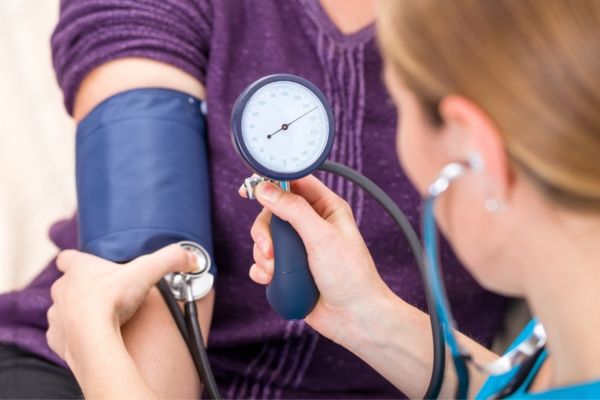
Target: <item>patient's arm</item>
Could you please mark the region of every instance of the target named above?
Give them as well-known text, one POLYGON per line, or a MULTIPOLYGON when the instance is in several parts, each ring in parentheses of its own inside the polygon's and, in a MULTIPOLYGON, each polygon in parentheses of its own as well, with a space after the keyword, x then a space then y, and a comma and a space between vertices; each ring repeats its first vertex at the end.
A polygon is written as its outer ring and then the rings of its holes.
MULTIPOLYGON (((157 397, 178 398, 197 398, 200 391, 200 383, 191 358, 182 338, 166 306, 157 290, 153 289, 142 308, 138 312, 122 329, 123 338, 127 349, 138 366, 142 375, 157 397)), ((87 115, 99 102, 117 93, 130 89, 148 87, 159 87, 172 89, 187 93, 201 99, 205 97, 204 87, 197 79, 175 67, 155 61, 139 58, 124 58, 103 64, 92 71, 81 84, 76 96, 73 115, 77 122, 87 115)), ((212 292, 198 303, 199 321, 206 341, 208 334, 214 301, 214 293, 212 292)))

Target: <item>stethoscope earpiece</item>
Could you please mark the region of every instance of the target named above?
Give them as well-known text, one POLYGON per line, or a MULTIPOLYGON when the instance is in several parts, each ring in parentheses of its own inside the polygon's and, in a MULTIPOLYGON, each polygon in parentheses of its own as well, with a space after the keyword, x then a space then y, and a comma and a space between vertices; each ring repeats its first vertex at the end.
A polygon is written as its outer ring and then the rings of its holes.
POLYGON ((468 170, 470 166, 468 162, 455 162, 445 165, 428 189, 428 196, 433 199, 438 197, 447 190, 452 182, 458 178, 464 176, 468 170))
POLYGON ((485 168, 485 163, 482 156, 479 152, 474 151, 469 154, 467 161, 470 168, 473 172, 482 172, 485 168))

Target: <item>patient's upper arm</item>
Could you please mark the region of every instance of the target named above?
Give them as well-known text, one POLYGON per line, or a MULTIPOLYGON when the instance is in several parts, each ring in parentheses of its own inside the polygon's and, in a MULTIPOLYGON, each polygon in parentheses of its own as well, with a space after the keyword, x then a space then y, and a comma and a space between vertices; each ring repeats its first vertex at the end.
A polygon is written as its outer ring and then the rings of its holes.
MULTIPOLYGON (((157 290, 153 289, 142 307, 130 321, 122 327, 122 334, 126 347, 141 371, 143 377, 159 398, 198 398, 201 386, 190 354, 162 298, 157 290)), ((92 70, 83 80, 76 94, 73 111, 74 118, 78 121, 85 117, 98 103, 117 93, 131 89, 149 87, 159 87, 177 90, 204 99, 204 88, 200 81, 189 74, 173 66, 149 59, 135 58, 124 58, 105 63, 92 70)), ((205 340, 207 340, 214 302, 214 290, 208 296, 197 302, 199 320, 205 340)))
POLYGON ((161 86, 180 90, 195 95, 200 95, 198 88, 199 82, 204 82, 207 76, 213 27, 213 17, 212 0, 122 0, 110 2, 103 0, 61 0, 59 20, 51 37, 52 59, 58 83, 63 92, 65 106, 72 115, 77 101, 77 118, 80 119, 104 97, 127 89, 151 86, 161 86))
MULTIPOLYGON (((180 0, 176 1, 154 0, 119 0, 118 4, 99 0, 61 0, 59 21, 51 38, 53 64, 58 82, 63 92, 65 105, 76 121, 80 121, 99 103, 112 95, 131 89, 150 87, 157 87, 177 90, 202 99, 205 97, 203 82, 207 73, 212 30, 212 6, 209 0, 180 0)), ((153 289, 142 308, 122 329, 123 339, 147 382, 159 397, 198 397, 199 381, 190 356, 178 330, 157 290, 153 289)), ((198 302, 200 324, 206 338, 208 333, 214 301, 214 292, 198 302)))
POLYGON ((87 115, 98 103, 117 93, 131 89, 149 87, 157 87, 177 90, 204 100, 205 96, 204 85, 194 77, 180 69, 168 64, 149 59, 131 57, 110 61, 95 68, 84 78, 76 93, 73 111, 73 116, 77 122, 87 115))

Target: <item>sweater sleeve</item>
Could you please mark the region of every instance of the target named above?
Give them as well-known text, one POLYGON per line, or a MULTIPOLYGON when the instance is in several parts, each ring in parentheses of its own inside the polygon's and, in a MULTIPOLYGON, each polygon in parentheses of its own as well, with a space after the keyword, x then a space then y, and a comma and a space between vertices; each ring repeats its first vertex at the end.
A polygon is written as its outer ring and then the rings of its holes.
POLYGON ((82 80, 94 68, 105 62, 125 57, 143 57, 167 63, 179 68, 195 77, 204 83, 208 59, 212 27, 212 11, 208 0, 61 0, 59 21, 53 33, 51 40, 53 63, 59 85, 63 92, 65 105, 68 112, 72 113, 75 94, 82 80))

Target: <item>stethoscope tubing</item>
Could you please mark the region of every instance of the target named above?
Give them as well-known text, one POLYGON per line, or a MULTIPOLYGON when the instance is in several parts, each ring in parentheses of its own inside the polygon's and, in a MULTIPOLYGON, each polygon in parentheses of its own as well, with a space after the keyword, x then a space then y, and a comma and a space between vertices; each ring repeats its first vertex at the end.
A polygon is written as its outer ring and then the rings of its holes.
POLYGON ((198 374, 209 398, 219 400, 223 398, 220 393, 207 355, 200 326, 198 320, 198 314, 195 300, 187 300, 184 304, 184 313, 180 308, 179 304, 175 298, 168 283, 163 279, 156 284, 189 350, 198 374))

